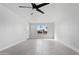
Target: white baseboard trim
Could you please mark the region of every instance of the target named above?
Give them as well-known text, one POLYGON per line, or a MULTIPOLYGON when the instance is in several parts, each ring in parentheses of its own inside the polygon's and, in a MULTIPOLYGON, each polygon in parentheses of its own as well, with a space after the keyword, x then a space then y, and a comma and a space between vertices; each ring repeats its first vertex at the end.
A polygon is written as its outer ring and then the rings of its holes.
POLYGON ((62 41, 57 40, 59 41, 59 42, 70 48, 76 52, 79 53, 79 49, 77 49, 67 44, 62 41))
POLYGON ((2 51, 11 47, 16 45, 17 44, 18 44, 26 40, 26 39, 22 40, 21 40, 17 42, 11 44, 7 46, 0 49, 0 51, 2 51))

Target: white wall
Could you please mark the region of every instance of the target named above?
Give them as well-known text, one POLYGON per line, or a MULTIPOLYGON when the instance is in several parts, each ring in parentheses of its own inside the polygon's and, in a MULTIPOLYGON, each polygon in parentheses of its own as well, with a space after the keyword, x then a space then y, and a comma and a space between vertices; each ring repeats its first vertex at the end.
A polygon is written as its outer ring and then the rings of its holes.
POLYGON ((0 7, 0 50, 4 49, 18 43, 19 42, 24 40, 28 38, 26 37, 27 35, 27 22, 24 21, 26 20, 22 18, 17 15, 11 11, 7 8, 2 6, 1 4, 0 7), (25 33, 26 33, 26 34, 25 35, 25 33))
POLYGON ((56 4, 56 18, 55 19, 59 21, 56 21, 56 39, 62 42, 68 46, 78 51, 79 53, 79 4, 56 4))

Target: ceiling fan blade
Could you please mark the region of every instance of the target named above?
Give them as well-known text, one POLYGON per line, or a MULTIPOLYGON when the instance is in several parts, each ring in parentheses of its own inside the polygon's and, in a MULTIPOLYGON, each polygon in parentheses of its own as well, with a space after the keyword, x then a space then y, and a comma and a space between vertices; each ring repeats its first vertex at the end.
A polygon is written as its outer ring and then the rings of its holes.
POLYGON ((20 8, 31 8, 33 7, 21 6, 17 6, 20 8))
POLYGON ((34 4, 33 6, 33 3, 31 3, 33 9, 34 4))
POLYGON ((50 3, 43 3, 35 6, 37 7, 38 8, 39 8, 49 4, 50 3))
POLYGON ((45 13, 39 9, 37 9, 35 10, 39 12, 43 14, 45 13))
POLYGON ((35 3, 31 3, 33 9, 36 8, 36 4, 35 3))

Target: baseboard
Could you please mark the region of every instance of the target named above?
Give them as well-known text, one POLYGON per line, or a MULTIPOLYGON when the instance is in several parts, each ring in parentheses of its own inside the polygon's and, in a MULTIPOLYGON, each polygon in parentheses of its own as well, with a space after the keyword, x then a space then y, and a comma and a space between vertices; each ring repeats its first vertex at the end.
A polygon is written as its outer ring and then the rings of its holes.
POLYGON ((67 44, 62 41, 58 41, 60 42, 66 46, 70 48, 76 52, 79 53, 79 49, 77 49, 67 44))
POLYGON ((11 47, 16 45, 17 44, 18 44, 26 40, 26 39, 22 40, 21 40, 17 42, 11 44, 5 47, 0 49, 0 51, 2 51, 11 47))

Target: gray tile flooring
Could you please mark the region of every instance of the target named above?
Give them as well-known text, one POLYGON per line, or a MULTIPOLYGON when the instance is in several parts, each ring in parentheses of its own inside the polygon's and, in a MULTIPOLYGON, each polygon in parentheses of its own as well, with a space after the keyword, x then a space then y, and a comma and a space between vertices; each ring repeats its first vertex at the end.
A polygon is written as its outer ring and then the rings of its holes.
POLYGON ((78 53, 71 49, 66 46, 65 46, 61 43, 52 39, 50 41, 49 39, 47 40, 43 39, 45 40, 39 39, 29 39, 25 41, 21 43, 20 43, 15 46, 12 47, 0 52, 0 55, 78 55, 79 53, 78 53))

